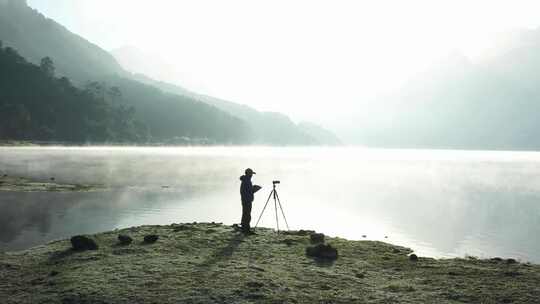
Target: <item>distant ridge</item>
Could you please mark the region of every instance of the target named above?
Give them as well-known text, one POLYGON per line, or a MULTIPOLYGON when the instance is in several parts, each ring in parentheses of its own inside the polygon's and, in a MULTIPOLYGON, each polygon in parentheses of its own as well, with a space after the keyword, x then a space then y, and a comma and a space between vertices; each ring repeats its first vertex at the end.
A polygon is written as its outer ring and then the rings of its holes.
POLYGON ((118 86, 123 94, 121 102, 128 106, 135 106, 137 118, 148 126, 153 141, 173 144, 190 142, 195 139, 199 142, 222 144, 314 145, 327 143, 308 134, 282 114, 262 114, 264 124, 255 124, 210 102, 212 98, 201 98, 196 94, 183 91, 178 87, 159 82, 143 75, 136 75, 125 71, 113 56, 96 45, 73 33, 53 20, 47 18, 36 10, 29 7, 25 0, 0 0, 0 38, 5 46, 13 47, 24 57, 31 62, 38 64, 42 58, 47 56, 53 59, 58 76, 67 76, 76 85, 83 87, 90 82, 105 82, 110 86, 118 86))
POLYGON ((165 82, 156 80, 146 76, 146 72, 153 72, 139 69, 145 69, 147 65, 138 64, 145 59, 139 56, 143 53, 134 48, 130 47, 113 50, 112 53, 119 62, 126 64, 125 69, 133 71, 132 77, 141 82, 157 87, 164 91, 180 95, 187 96, 194 99, 214 106, 230 114, 243 120, 250 126, 254 140, 253 144, 266 144, 289 145, 299 144, 308 145, 321 145, 334 146, 343 144, 341 140, 333 133, 313 123, 307 122, 295 123, 286 115, 276 112, 265 112, 259 111, 249 106, 202 94, 198 94, 180 86, 165 82))
POLYGON ((83 82, 91 79, 93 80, 103 75, 116 74, 124 76, 125 72, 117 62, 114 57, 96 45, 77 35, 72 33, 63 26, 51 19, 47 18, 36 10, 29 7, 25 0, 0 0, 0 40, 3 40, 5 45, 9 45, 15 47, 21 55, 31 62, 38 63, 43 57, 48 56, 52 58, 59 73, 77 82, 83 82))
POLYGON ((504 41, 498 44, 498 48, 485 58, 476 62, 457 52, 452 53, 426 71, 410 81, 401 88, 388 96, 381 96, 377 101, 385 104, 384 120, 367 118, 357 122, 357 127, 348 139, 356 143, 371 146, 397 148, 430 148, 453 149, 494 150, 540 150, 540 140, 538 136, 540 129, 540 72, 540 30, 526 32, 514 32, 504 37, 504 41))

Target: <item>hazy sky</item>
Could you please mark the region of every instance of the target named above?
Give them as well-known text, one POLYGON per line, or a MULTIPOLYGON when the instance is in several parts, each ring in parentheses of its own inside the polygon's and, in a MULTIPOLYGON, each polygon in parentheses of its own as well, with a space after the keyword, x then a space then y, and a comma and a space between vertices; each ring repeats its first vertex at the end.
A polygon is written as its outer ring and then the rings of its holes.
POLYGON ((168 0, 28 0, 31 6, 63 24, 69 29, 108 50, 129 45, 160 58, 176 71, 174 79, 167 79, 192 90, 250 105, 262 110, 275 110, 290 114, 295 120, 308 119, 318 122, 327 123, 345 116, 353 109, 376 106, 378 94, 396 88, 406 80, 452 51, 457 50, 474 59, 480 57, 496 36, 502 32, 518 28, 537 28, 540 24, 540 1, 451 0, 401 1, 307 1, 203 0, 190 1, 168 0))

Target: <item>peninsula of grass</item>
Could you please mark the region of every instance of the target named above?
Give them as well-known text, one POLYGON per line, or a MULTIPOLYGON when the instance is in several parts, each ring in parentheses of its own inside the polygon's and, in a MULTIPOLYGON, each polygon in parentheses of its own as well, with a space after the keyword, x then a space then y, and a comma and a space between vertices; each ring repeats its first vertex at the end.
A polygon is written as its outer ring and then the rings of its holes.
POLYGON ((42 181, 23 177, 13 176, 8 176, 10 175, 0 173, 0 191, 21 192, 81 192, 101 190, 104 188, 98 185, 67 184, 56 182, 54 178, 50 178, 46 181, 42 181))
POLYGON ((222 303, 540 303, 540 266, 504 259, 441 259, 425 258, 411 259, 409 249, 375 241, 351 241, 339 238, 326 238, 325 242, 338 250, 338 258, 334 260, 315 259, 306 255, 306 247, 312 246, 309 232, 301 231, 278 234, 269 229, 256 229, 256 235, 245 236, 232 227, 213 223, 164 225, 160 226, 144 226, 90 235, 100 247, 96 250, 74 251, 69 240, 60 240, 24 251, 0 254, 0 298, 2 303, 222 303), (126 245, 119 245, 118 234, 129 236, 134 241, 126 245), (146 244, 142 239, 149 235, 158 235, 158 241, 146 244))

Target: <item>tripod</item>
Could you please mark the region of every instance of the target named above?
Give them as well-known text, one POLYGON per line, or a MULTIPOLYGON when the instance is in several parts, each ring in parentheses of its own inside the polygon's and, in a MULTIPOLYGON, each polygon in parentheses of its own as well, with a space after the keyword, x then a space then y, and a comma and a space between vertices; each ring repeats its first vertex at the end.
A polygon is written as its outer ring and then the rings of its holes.
POLYGON ((271 197, 273 197, 275 210, 275 215, 276 221, 277 231, 279 234, 279 224, 278 213, 277 209, 279 205, 279 207, 287 228, 287 230, 289 230, 289 226, 281 203, 276 188, 276 184, 280 184, 280 181, 273 181, 273 189, 270 193, 261 213, 256 223, 255 228, 256 228, 269 202, 271 197))

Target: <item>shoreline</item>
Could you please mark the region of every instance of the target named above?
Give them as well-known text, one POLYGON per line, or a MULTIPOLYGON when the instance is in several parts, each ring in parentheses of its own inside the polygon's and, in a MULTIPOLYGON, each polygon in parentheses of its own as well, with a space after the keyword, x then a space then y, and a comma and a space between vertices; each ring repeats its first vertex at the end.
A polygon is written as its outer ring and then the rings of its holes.
POLYGON ((57 183, 54 177, 52 177, 47 181, 32 179, 16 176, 11 176, 0 172, 0 191, 13 192, 83 192, 100 191, 106 189, 101 185, 68 184, 62 183, 57 183))
POLYGON ((311 232, 300 231, 277 234, 269 228, 257 228, 256 235, 244 236, 233 227, 214 223, 192 223, 157 226, 141 226, 89 235, 99 246, 98 250, 73 251, 69 240, 59 240, 23 251, 0 253, 0 295, 9 300, 5 303, 246 303, 317 303, 324 301, 335 303, 456 303, 463 302, 506 303, 535 303, 540 296, 540 265, 496 258, 485 260, 473 258, 438 259, 420 257, 411 259, 411 249, 376 241, 351 241, 340 238, 325 238, 324 242, 338 250, 337 260, 314 258, 306 254, 306 248, 313 246, 311 232), (132 244, 121 245, 118 240, 119 233, 133 238, 132 244), (144 243, 143 238, 151 234, 159 237, 155 243, 144 243))

